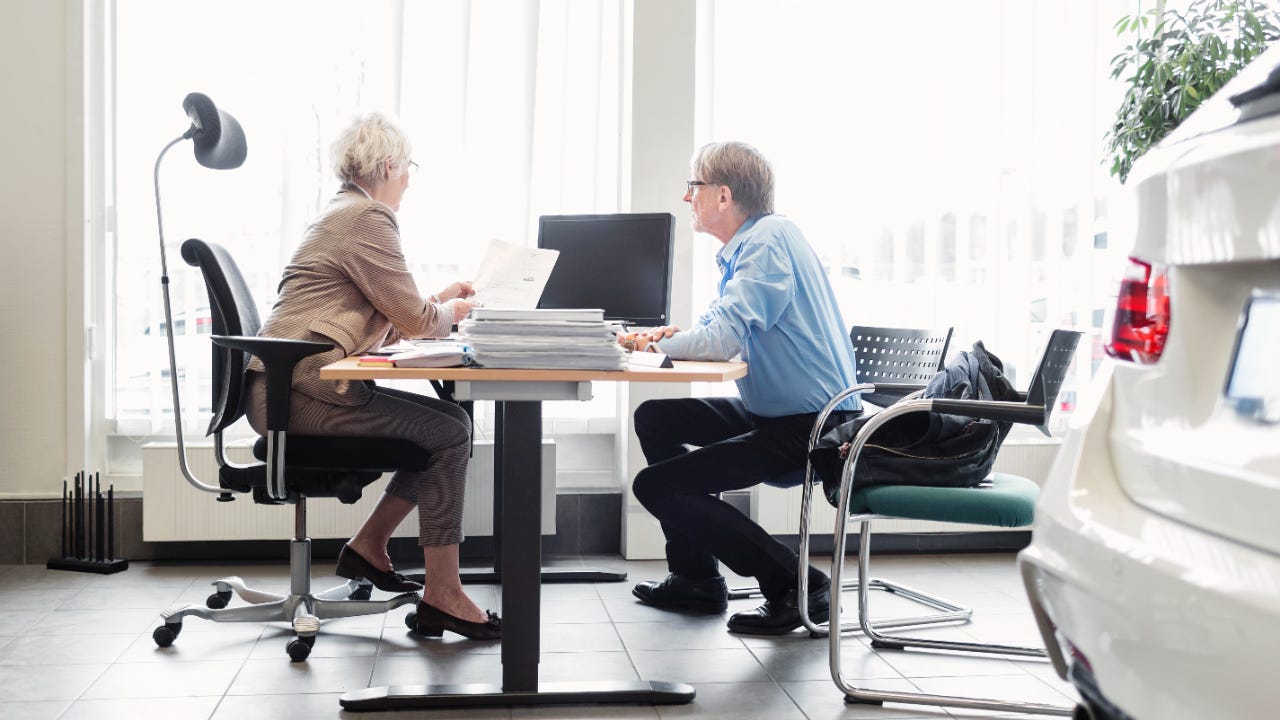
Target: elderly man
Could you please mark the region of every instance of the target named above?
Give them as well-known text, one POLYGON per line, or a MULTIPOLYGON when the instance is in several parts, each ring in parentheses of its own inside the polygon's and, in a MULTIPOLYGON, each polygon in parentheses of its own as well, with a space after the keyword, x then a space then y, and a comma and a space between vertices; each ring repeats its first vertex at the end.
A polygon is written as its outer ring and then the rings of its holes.
MULTIPOLYGON (((755 610, 732 615, 729 630, 749 634, 783 634, 799 628, 797 554, 718 496, 721 492, 748 488, 761 483, 793 485, 801 481, 812 422, 831 397, 855 382, 854 352, 830 285, 817 256, 793 221, 773 213, 774 177, 769 163, 758 150, 741 142, 710 143, 695 154, 684 200, 691 206, 693 230, 713 236, 723 244, 716 258, 721 271, 718 297, 690 330, 666 327, 621 339, 634 350, 657 349, 677 359, 724 361, 739 355, 750 365, 748 375, 737 382, 740 397, 651 400, 636 408, 634 427, 649 466, 637 474, 633 485, 636 498, 660 521, 665 537, 669 575, 660 582, 641 582, 632 593, 644 603, 657 607, 719 613, 727 608, 727 588, 717 562, 758 581, 766 602, 755 610)), ((830 602, 828 578, 820 570, 808 568, 810 617, 825 622, 830 602)), ((829 426, 849 420, 859 409, 855 397, 829 418, 829 426)))

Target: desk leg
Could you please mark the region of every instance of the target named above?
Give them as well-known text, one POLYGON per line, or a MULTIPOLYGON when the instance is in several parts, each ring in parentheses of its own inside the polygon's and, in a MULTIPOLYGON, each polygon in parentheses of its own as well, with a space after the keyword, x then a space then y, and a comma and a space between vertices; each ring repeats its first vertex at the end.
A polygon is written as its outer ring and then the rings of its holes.
MULTIPOLYGON (((462 570, 461 579, 464 584, 494 584, 502 582, 503 550, 503 495, 504 459, 495 447, 494 461, 493 516, 494 529, 493 538, 494 558, 492 571, 476 570, 462 570)), ((543 568, 541 575, 542 582, 620 582, 627 579, 627 573, 586 568, 543 568)), ((494 426, 494 438, 504 438, 504 413, 501 408, 506 403, 498 402, 495 409, 494 426)), ((541 448, 539 444, 532 459, 527 461, 540 467, 541 457, 541 448)), ((542 425, 539 419, 539 439, 542 425)), ((419 579, 411 574, 410 578, 419 579)))
POLYGON ((536 691, 540 643, 540 606, 541 526, 541 472, 541 403, 536 401, 497 402, 504 429, 494 453, 500 458, 502 507, 520 511, 504 512, 501 521, 501 535, 507 539, 502 557, 503 687, 504 691, 536 691))
POLYGON ((500 528, 508 540, 502 560, 503 676, 501 685, 482 684, 381 686, 347 693, 340 698, 342 708, 352 711, 455 707, 502 706, 532 704, 619 703, 684 704, 694 699, 695 689, 687 684, 656 681, 572 682, 538 683, 540 641, 541 481, 541 403, 537 401, 511 401, 497 403, 503 429, 494 451, 501 456, 503 505, 507 508, 521 508, 520 512, 505 513, 500 528))

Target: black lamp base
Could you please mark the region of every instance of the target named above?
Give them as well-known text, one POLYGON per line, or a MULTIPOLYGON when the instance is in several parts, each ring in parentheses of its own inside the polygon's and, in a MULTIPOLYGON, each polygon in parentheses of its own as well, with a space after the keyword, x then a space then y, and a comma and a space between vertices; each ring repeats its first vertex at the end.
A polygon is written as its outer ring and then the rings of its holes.
POLYGON ((112 574, 127 570, 129 561, 122 559, 111 559, 97 560, 66 557, 48 559, 46 567, 50 569, 95 573, 99 574, 112 574))

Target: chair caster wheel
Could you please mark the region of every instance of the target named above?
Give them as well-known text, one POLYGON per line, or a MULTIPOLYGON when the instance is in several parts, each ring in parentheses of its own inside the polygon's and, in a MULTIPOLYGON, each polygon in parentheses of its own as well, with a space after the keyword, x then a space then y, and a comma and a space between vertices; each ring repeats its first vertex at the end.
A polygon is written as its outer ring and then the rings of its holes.
POLYGON ((205 603, 207 608, 212 609, 221 609, 226 607, 232 595, 232 590, 216 592, 207 597, 205 603))
POLYGON ((348 600, 361 601, 366 601, 370 599, 372 587, 371 585, 359 585, 349 596, 348 600))
POLYGON ((286 649, 289 656, 293 662, 300 662, 306 660, 312 649, 314 642, 314 637, 309 638, 295 638, 288 643, 286 649))
POLYGON ((417 615, 416 611, 410 611, 405 617, 405 623, 408 629, 415 632, 417 628, 416 623, 416 619, 417 615))
POLYGON ((181 623, 161 625, 154 630, 152 637, 158 647, 165 648, 170 647, 180 632, 182 627, 181 623))

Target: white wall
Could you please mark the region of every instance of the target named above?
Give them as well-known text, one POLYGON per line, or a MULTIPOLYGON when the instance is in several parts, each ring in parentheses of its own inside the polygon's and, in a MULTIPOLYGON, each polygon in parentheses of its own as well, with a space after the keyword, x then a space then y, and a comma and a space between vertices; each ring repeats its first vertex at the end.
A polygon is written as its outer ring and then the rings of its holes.
POLYGON ((80 131, 78 119, 68 117, 69 58, 81 51, 68 47, 68 0, 4 0, 0 7, 0 89, 4 110, 0 115, 0 146, 6 167, 0 174, 0 255, 0 337, 5 338, 6 376, 0 410, 0 498, 33 496, 59 492, 67 463, 67 268, 69 188, 81 178, 68 178, 68 155, 79 147, 68 138, 80 131))

